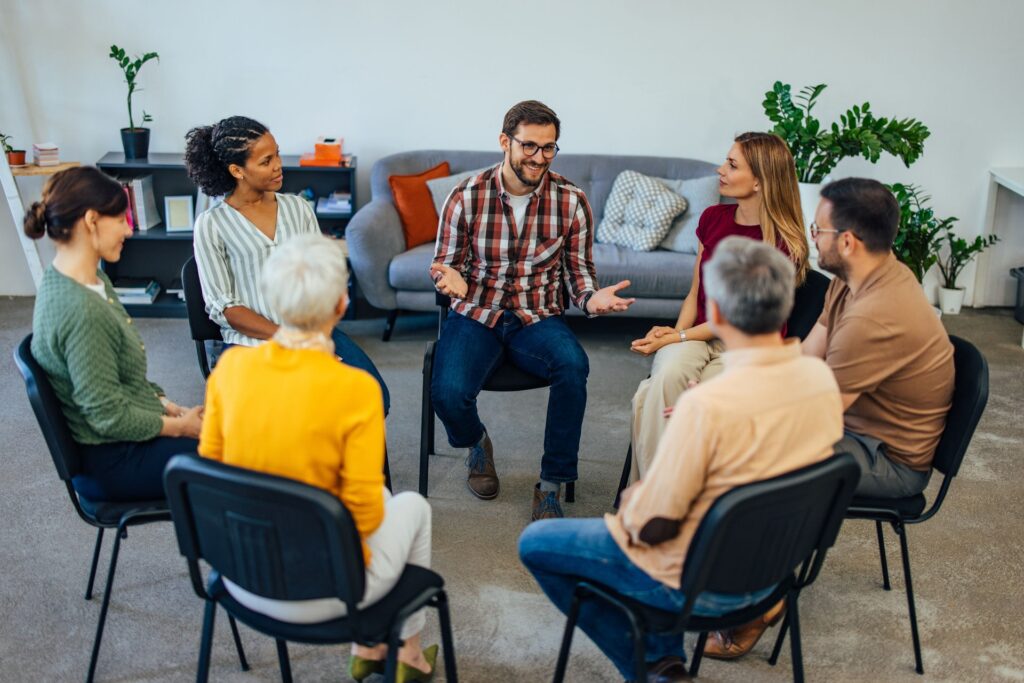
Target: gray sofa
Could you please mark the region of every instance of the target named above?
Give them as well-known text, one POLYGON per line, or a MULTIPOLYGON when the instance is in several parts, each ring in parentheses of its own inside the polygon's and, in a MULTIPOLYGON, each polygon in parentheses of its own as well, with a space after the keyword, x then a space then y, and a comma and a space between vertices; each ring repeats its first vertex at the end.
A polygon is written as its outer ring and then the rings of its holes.
MULTIPOLYGON (((435 309, 434 289, 428 271, 434 248, 433 242, 406 250, 403 232, 388 181, 389 176, 417 174, 448 160, 452 175, 500 162, 500 152, 426 150, 400 153, 382 158, 373 165, 371 177, 371 201, 358 211, 345 230, 351 265, 362 293, 372 305, 389 313, 384 339, 389 337, 399 310, 429 311, 435 309)), ((691 283, 695 255, 663 250, 640 252, 608 244, 594 243, 593 258, 601 287, 627 278, 633 284, 623 293, 638 300, 622 315, 674 319, 691 283)), ((657 177, 682 180, 714 175, 715 165, 693 159, 634 156, 563 154, 555 159, 552 168, 582 188, 590 199, 596 227, 602 219, 605 202, 620 171, 631 170, 657 177)), ((569 314, 581 314, 574 307, 569 314)))

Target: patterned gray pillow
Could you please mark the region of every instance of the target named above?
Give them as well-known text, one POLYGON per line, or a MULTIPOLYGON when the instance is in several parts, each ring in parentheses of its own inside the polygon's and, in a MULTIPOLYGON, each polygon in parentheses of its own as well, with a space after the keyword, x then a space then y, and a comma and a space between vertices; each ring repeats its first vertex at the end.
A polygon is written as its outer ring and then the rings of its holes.
POLYGON ((674 220, 668 233, 659 246, 663 249, 690 254, 697 254, 699 242, 696 236, 696 229, 701 215, 705 209, 721 202, 718 174, 711 176, 681 180, 677 179, 658 178, 664 185, 687 200, 688 210, 674 220))
POLYGON ((595 234, 596 241, 609 243, 639 251, 650 251, 658 247, 670 229, 674 218, 687 210, 687 203, 685 199, 668 188, 657 179, 634 171, 620 172, 614 183, 604 208, 604 216, 595 234))

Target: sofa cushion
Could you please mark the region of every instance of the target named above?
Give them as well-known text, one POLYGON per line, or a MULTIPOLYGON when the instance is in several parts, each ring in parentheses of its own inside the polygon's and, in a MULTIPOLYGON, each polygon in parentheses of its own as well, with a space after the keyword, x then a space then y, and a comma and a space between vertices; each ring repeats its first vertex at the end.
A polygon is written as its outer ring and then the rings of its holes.
POLYGON ((401 220, 407 248, 414 247, 435 240, 439 218, 426 183, 431 179, 450 175, 449 163, 445 161, 421 173, 413 175, 393 175, 389 177, 389 182, 399 216, 401 220))
POLYGON ((595 233, 597 241, 626 247, 640 251, 649 251, 655 249, 668 233, 674 218, 686 210, 686 200, 668 188, 657 179, 632 171, 623 171, 616 179, 604 208, 604 216, 595 233))
POLYGON ((658 249, 648 252, 638 252, 631 249, 609 244, 594 244, 593 258, 600 285, 605 286, 627 279, 631 282, 630 287, 622 292, 622 296, 677 299, 681 303, 689 291, 696 256, 658 249))
POLYGON ((415 247, 400 254, 392 259, 388 269, 389 282, 394 289, 404 290, 432 291, 434 287, 429 275, 429 268, 433 257, 435 244, 432 242, 415 247))
POLYGON ((429 190, 438 216, 442 216, 444 204, 453 189, 460 183, 468 178, 475 176, 489 169, 491 167, 486 167, 469 171, 454 174, 449 176, 428 180, 426 184, 429 190))
POLYGON ((704 210, 720 202, 718 175, 705 177, 692 179, 679 179, 657 178, 665 186, 686 199, 688 206, 686 212, 675 218, 667 234, 659 246, 663 249, 696 255, 698 248, 698 241, 696 231, 699 219, 704 210))

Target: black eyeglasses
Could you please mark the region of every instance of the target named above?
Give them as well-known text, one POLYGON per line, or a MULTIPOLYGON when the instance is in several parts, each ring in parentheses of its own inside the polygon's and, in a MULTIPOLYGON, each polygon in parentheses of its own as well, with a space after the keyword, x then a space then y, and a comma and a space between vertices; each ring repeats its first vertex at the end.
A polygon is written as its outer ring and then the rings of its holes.
POLYGON ((526 142, 520 140, 509 134, 508 137, 521 145, 523 151, 526 156, 533 156, 540 150, 544 158, 549 160, 554 159, 560 149, 557 144, 551 143, 541 146, 536 143, 528 141, 526 142))

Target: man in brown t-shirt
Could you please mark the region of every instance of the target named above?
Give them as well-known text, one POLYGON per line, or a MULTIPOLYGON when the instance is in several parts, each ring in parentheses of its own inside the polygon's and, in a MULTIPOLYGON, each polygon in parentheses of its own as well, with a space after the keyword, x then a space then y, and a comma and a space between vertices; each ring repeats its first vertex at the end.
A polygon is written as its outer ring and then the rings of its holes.
POLYGON ((951 402, 954 379, 953 352, 948 336, 911 271, 894 257, 892 247, 899 221, 899 207, 893 194, 883 185, 871 179, 848 178, 824 186, 811 233, 820 252, 819 265, 837 276, 829 287, 822 316, 804 343, 803 353, 824 358, 834 373, 843 396, 845 436, 835 450, 851 452, 861 464, 862 474, 857 495, 873 497, 905 497, 920 493, 928 483, 933 458, 951 402))

